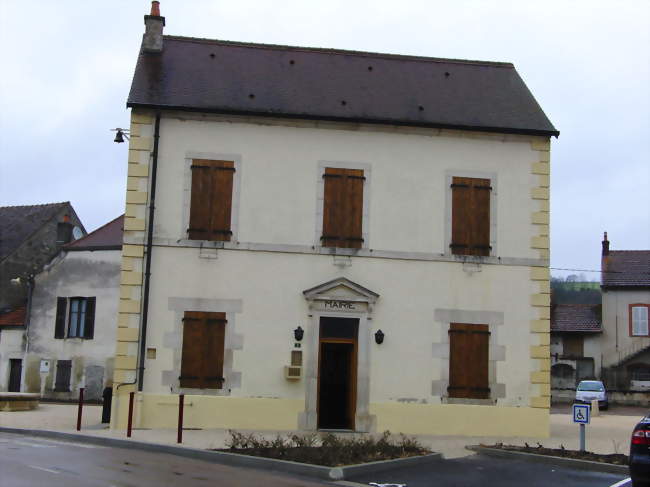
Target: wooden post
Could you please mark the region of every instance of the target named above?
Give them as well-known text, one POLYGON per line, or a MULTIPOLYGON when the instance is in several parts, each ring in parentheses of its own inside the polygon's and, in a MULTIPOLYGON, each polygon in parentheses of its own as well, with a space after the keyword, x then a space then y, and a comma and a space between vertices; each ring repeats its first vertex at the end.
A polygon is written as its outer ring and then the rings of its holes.
POLYGON ((128 415, 127 436, 130 438, 132 434, 132 422, 133 414, 134 396, 135 392, 130 392, 129 395, 129 406, 128 415))
POLYGON ((180 394, 179 397, 179 405, 178 426, 177 439, 177 443, 182 443, 183 418, 184 408, 184 394, 180 394))
POLYGON ((83 401, 84 395, 84 389, 83 387, 79 389, 78 411, 77 418, 77 428, 76 426, 77 431, 80 431, 81 427, 82 417, 83 401))

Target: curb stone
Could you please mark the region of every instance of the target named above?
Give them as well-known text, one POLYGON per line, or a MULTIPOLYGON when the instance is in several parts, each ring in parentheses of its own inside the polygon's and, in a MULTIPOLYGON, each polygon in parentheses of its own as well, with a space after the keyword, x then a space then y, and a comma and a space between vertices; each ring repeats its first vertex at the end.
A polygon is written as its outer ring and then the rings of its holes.
POLYGON ((164 453, 226 465, 261 469, 306 476, 326 480, 343 480, 351 476, 379 472, 391 469, 424 464, 441 460, 442 456, 439 452, 427 455, 372 462, 362 464, 339 467, 330 467, 307 464, 289 461, 250 456, 225 452, 212 451, 188 447, 183 447, 132 440, 102 437, 56 431, 0 427, 0 432, 89 443, 94 445, 130 449, 134 449, 156 453, 164 453))
POLYGON ((620 465, 610 464, 592 461, 568 458, 530 453, 504 450, 473 445, 465 448, 483 455, 502 458, 514 458, 570 468, 608 473, 614 473, 618 474, 629 475, 629 467, 626 465, 620 465))

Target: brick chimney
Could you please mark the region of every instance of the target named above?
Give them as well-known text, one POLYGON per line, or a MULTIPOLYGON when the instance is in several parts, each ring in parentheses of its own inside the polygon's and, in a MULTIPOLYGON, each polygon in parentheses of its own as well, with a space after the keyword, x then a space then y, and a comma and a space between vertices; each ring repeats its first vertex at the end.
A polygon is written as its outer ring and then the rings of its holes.
POLYGON ((150 53, 160 53, 163 49, 163 28, 165 24, 165 18, 160 15, 159 1, 152 1, 151 10, 150 15, 144 15, 145 31, 142 42, 142 51, 150 53))
POLYGON ((610 242, 608 240, 607 232, 604 232, 604 235, 602 243, 602 256, 607 256, 609 253, 609 246, 610 242))

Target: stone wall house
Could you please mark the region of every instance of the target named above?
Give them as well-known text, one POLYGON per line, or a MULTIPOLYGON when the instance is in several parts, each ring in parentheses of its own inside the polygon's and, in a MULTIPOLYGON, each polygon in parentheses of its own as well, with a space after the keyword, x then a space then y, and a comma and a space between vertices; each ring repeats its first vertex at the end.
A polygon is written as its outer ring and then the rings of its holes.
POLYGON ((558 304, 551 307, 551 384, 553 400, 574 400, 576 386, 580 380, 599 378, 600 374, 602 325, 601 324, 601 306, 590 304, 558 304))
POLYGON ((0 392, 21 392, 22 375, 25 340, 26 305, 12 309, 6 310, 0 314, 0 392))
MULTIPOLYGON (((603 377, 608 388, 625 391, 646 390, 650 389, 650 327, 649 323, 650 301, 650 250, 610 250, 610 243, 605 232, 602 244, 602 273, 601 284, 603 308, 603 377)), ((650 403, 650 394, 646 394, 644 405, 650 403)))
POLYGON ((119 286, 123 216, 120 216, 79 240, 64 246, 61 252, 35 279, 25 361, 24 388, 27 392, 41 392, 42 396, 49 399, 68 400, 77 398, 79 387, 84 387, 86 400, 100 400, 104 387, 112 385, 119 286))
POLYGON ((134 426, 146 428, 176 427, 178 394, 185 394, 186 427, 285 430, 335 429, 433 434, 507 435, 548 435, 550 394, 549 309, 549 193, 550 137, 558 134, 511 64, 456 60, 163 36, 164 19, 153 1, 127 105, 131 110, 127 192, 114 381, 120 387, 113 403, 112 427, 126 427, 129 392, 136 392, 134 426))

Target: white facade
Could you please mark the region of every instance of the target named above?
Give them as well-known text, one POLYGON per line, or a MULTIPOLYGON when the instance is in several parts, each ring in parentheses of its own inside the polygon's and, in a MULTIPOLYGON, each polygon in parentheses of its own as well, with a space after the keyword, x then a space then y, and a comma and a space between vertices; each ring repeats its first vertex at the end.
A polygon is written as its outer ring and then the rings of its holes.
MULTIPOLYGON (((232 398, 240 410, 257 411, 255 404, 265 405, 268 428, 315 429, 318 370, 318 319, 322 316, 359 317, 355 425, 361 431, 437 432, 462 434, 469 426, 460 417, 486 421, 485 433, 547 435, 549 394, 548 287, 548 245, 536 245, 548 240, 548 220, 538 214, 548 211, 548 199, 540 196, 540 186, 548 188, 548 172, 538 164, 548 165, 548 140, 540 137, 468 133, 458 131, 179 115, 161 117, 148 327, 146 340, 147 356, 138 420, 141 427, 169 425, 174 415, 153 404, 163 396, 183 392, 192 395, 195 406, 186 420, 205 427, 218 425, 205 401, 232 398), (188 240, 192 158, 235 161, 231 242, 188 240), (179 385, 183 311, 225 312, 227 317, 223 390, 184 391, 179 385), (321 248, 324 167, 364 169, 363 247, 359 249, 321 248), (451 178, 456 175, 491 180, 490 257, 451 255, 451 178), (489 400, 449 399, 449 323, 481 323, 489 326, 489 400), (284 370, 295 347, 292 330, 300 325, 306 332, 302 343, 304 377, 299 381, 286 380, 284 370), (328 299, 356 303, 353 309, 333 309, 328 299), (375 343, 374 334, 380 328, 386 337, 382 344, 375 343), (305 296, 303 291, 323 285, 318 294, 305 296), (358 291, 357 284, 372 293, 358 291)), ((139 325, 139 311, 124 300, 140 298, 127 288, 123 293, 121 326, 126 330, 139 325)), ((120 378, 126 383, 136 378, 131 360, 137 343, 124 343, 120 378)), ((134 222, 145 219, 145 206, 127 206, 127 231, 130 212, 134 222)), ((258 425, 235 411, 226 426, 258 425)), ((142 234, 125 232, 126 246, 143 245, 142 234)), ((150 191, 148 177, 132 183, 131 192, 150 191)), ((149 166, 149 153, 141 152, 129 161, 149 166)), ((141 137, 152 137, 153 124, 137 126, 141 137)), ((135 260, 132 271, 143 272, 142 260, 135 260)))
POLYGON ((104 387, 112 384, 116 329, 116 318, 119 296, 120 250, 80 250, 63 252, 48 265, 45 270, 36 276, 28 338, 24 375, 24 390, 28 392, 41 392, 44 397, 56 399, 72 399, 77 397, 79 387, 85 387, 85 398, 90 399, 100 399, 104 387), (92 339, 69 337, 69 319, 65 323, 65 337, 55 339, 55 327, 57 315, 57 298, 72 298, 76 297, 96 297, 95 309, 94 332, 92 339), (71 371, 68 391, 54 391, 58 361, 71 361, 71 371), (48 362, 49 366, 41 367, 42 360, 48 362))
POLYGON ((24 339, 25 335, 23 326, 15 326, 11 328, 6 327, 0 330, 0 392, 8 390, 10 377, 11 360, 24 360, 24 339))

